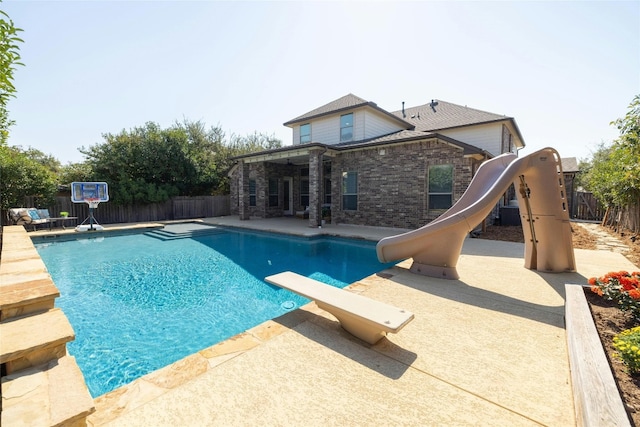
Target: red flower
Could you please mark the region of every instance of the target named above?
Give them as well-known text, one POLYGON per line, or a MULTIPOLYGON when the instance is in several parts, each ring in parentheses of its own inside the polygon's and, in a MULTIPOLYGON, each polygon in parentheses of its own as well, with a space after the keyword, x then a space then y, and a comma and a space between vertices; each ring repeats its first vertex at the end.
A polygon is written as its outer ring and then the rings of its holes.
POLYGON ((636 288, 629 291, 628 293, 630 297, 636 300, 640 300, 640 289, 638 289, 636 288))
POLYGON ((618 279, 623 288, 627 291, 629 291, 636 288, 637 286, 637 281, 636 283, 628 277, 621 277, 618 279))

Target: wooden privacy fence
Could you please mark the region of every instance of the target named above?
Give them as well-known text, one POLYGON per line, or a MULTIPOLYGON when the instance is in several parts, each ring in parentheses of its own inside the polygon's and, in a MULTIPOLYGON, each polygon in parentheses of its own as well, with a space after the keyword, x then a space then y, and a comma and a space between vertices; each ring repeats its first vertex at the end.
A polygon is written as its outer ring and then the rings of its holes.
MULTIPOLYGON (((190 219, 230 215, 230 195, 217 196, 176 197, 162 203, 155 203, 142 205, 120 206, 108 202, 100 204, 94 212, 95 219, 101 224, 145 222, 190 219)), ((78 217, 78 224, 89 216, 89 209, 87 204, 83 203, 78 204, 71 202, 70 196, 57 196, 54 205, 48 208, 52 217, 60 217, 60 212, 67 211, 71 217, 78 217)), ((33 200, 27 197, 23 207, 33 207, 33 200)))
POLYGON ((638 203, 622 207, 610 207, 603 219, 602 224, 603 225, 613 228, 615 231, 620 232, 628 230, 634 233, 640 233, 640 200, 638 203))
POLYGON ((575 208, 573 212, 572 218, 576 219, 596 221, 601 221, 604 217, 606 210, 598 201, 592 193, 588 192, 575 192, 575 208))

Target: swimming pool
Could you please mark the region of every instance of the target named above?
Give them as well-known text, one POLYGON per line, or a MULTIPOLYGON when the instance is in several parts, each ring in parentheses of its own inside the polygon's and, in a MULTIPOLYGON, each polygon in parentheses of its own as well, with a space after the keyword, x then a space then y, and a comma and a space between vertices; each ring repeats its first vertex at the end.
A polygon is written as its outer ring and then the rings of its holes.
POLYGON ((74 327, 76 340, 68 344, 69 353, 76 357, 92 396, 96 397, 130 382, 139 377, 305 304, 308 300, 287 291, 265 283, 262 278, 288 269, 340 288, 387 267, 376 260, 375 243, 327 237, 307 238, 216 228, 213 233, 201 235, 184 233, 169 234, 147 233, 57 241, 34 239, 34 244, 61 293, 56 305, 62 308, 74 327))

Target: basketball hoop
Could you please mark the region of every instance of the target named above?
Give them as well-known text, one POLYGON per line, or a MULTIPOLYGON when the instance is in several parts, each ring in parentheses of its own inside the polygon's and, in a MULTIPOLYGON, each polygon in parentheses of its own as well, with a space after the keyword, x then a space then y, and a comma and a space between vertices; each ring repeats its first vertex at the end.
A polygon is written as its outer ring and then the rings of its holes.
POLYGON ((93 209, 97 208, 100 202, 100 199, 96 198, 85 198, 84 201, 88 204, 89 208, 93 208, 93 209))
POLYGON ((76 231, 87 231, 102 230, 103 228, 96 220, 94 216, 94 210, 96 210, 99 204, 109 201, 107 182, 71 182, 71 201, 74 203, 86 203, 89 208, 89 215, 81 224, 76 227, 76 231))

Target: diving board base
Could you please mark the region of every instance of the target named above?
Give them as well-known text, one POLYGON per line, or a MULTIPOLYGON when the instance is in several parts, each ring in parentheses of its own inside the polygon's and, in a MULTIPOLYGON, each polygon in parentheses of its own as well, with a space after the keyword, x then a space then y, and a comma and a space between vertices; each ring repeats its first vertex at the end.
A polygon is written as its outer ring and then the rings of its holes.
POLYGON ((340 309, 334 306, 330 306, 316 300, 316 305, 320 308, 332 314, 339 321, 342 328, 351 334, 370 344, 374 344, 387 335, 386 332, 382 330, 376 325, 372 325, 364 322, 358 317, 353 315, 353 314, 340 309))

